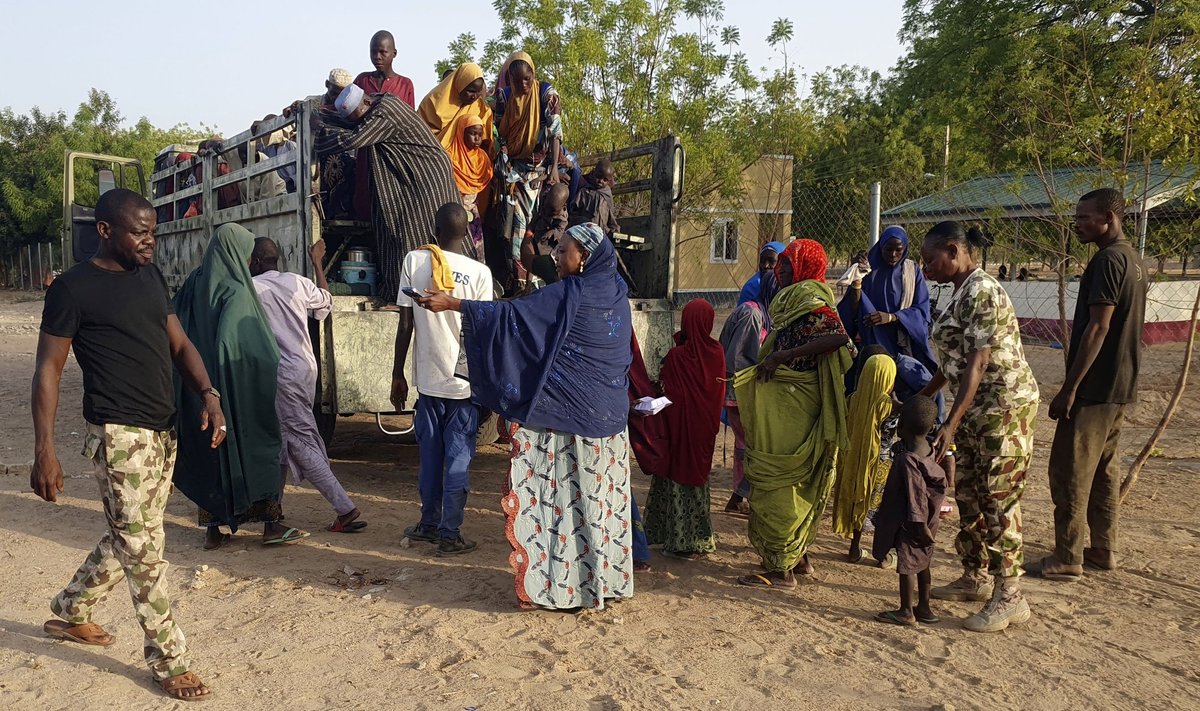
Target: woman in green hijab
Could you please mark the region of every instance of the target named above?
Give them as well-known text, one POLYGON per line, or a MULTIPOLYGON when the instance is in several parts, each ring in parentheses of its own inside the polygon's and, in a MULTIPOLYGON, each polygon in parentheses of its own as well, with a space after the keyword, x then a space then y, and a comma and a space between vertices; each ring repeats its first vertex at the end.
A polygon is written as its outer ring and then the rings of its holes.
POLYGON ((219 392, 228 428, 225 445, 212 450, 208 436, 201 432, 195 394, 177 384, 179 447, 175 486, 200 507, 200 524, 207 527, 205 549, 217 548, 230 537, 219 529, 225 525, 235 532, 242 524, 263 522, 263 544, 288 543, 307 536, 306 532, 284 526, 280 502, 284 481, 280 465, 281 437, 275 407, 279 351, 252 283, 248 266, 255 236, 240 225, 230 223, 219 227, 206 249, 201 266, 191 274, 175 297, 174 308, 187 334, 201 354, 214 387, 219 392))

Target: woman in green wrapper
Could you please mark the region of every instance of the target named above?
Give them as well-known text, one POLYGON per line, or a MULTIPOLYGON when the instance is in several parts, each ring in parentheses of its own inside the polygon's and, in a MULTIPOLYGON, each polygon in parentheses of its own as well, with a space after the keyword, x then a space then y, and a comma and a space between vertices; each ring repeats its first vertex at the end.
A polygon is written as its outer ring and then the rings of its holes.
POLYGON ((177 488, 200 507, 199 523, 207 528, 205 549, 216 549, 230 537, 219 529, 223 525, 235 532, 242 524, 262 522, 264 544, 287 543, 309 535, 305 532, 282 525, 281 499, 284 481, 280 465, 281 439, 275 404, 279 352, 252 283, 248 267, 255 235, 235 223, 219 227, 206 249, 201 266, 191 274, 175 297, 174 306, 181 324, 203 358, 214 388, 219 392, 228 429, 225 444, 217 449, 210 448, 210 438, 201 431, 195 394, 177 384, 179 453, 174 482, 177 488))
POLYGON ((762 558, 764 570, 739 577, 739 584, 760 587, 795 587, 795 572, 812 573, 806 552, 813 539, 831 489, 837 452, 846 439, 846 403, 843 379, 853 360, 851 343, 835 309, 836 299, 824 281, 828 261, 820 243, 806 239, 793 241, 780 256, 775 277, 781 289, 769 305, 772 328, 761 349, 759 364, 735 374, 735 391, 746 438, 745 476, 752 486, 749 539, 762 558))

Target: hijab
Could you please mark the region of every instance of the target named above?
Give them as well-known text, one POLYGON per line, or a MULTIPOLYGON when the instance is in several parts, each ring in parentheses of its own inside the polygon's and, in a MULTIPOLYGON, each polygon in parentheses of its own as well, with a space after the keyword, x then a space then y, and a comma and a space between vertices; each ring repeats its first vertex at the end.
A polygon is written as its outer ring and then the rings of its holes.
MULTIPOLYGON (((740 305, 757 299, 760 291, 762 279, 766 272, 762 271, 758 271, 750 277, 744 285, 739 295, 737 304, 740 305)), ((784 251, 785 247, 783 243, 776 241, 771 241, 764 245, 759 253, 760 257, 768 252, 772 252, 778 255, 784 251)))
POLYGON ((862 280, 861 299, 858 311, 859 319, 850 318, 849 305, 844 298, 845 307, 839 306, 845 327, 852 338, 858 338, 864 347, 875 344, 882 345, 893 357, 907 350, 931 372, 935 372, 938 366, 929 343, 929 330, 931 322, 930 301, 927 283, 921 271, 912 260, 908 259, 909 241, 903 227, 891 226, 886 228, 867 256, 873 271, 862 280), (905 248, 901 260, 894 266, 888 265, 882 256, 885 245, 893 239, 899 240, 905 248), (896 315, 896 327, 869 327, 862 318, 874 312, 890 313, 896 315))
POLYGON ((817 241, 809 239, 798 239, 791 242, 781 253, 774 272, 777 282, 782 285, 781 266, 785 259, 792 266, 792 280, 791 285, 810 280, 824 282, 827 269, 827 257, 822 245, 817 241))
POLYGON ((479 65, 472 63, 465 63, 458 66, 451 75, 442 81, 424 97, 418 108, 418 113, 446 149, 450 150, 458 132, 459 123, 464 116, 477 116, 488 129, 485 133, 484 148, 491 143, 490 127, 493 122, 491 109, 481 94, 479 99, 470 104, 461 104, 460 94, 468 86, 477 80, 483 78, 483 71, 479 65))
POLYGON ((525 158, 532 154, 538 142, 542 112, 540 86, 536 78, 536 69, 531 56, 522 51, 512 53, 505 64, 503 75, 506 86, 504 90, 506 107, 498 127, 499 136, 507 145, 509 156, 514 159, 525 158), (519 60, 527 63, 535 76, 529 92, 522 96, 516 96, 507 85, 508 73, 512 63, 519 60))
POLYGON ((474 126, 484 126, 486 136, 487 126, 481 118, 474 114, 464 114, 457 119, 457 126, 453 132, 453 140, 448 149, 454 179, 460 193, 467 195, 477 195, 487 187, 493 176, 493 163, 483 148, 473 149, 468 148, 465 141, 465 131, 474 126))
MULTIPOLYGON (((462 305, 464 335, 474 401, 523 426, 553 430, 590 438, 616 436, 627 428, 629 405, 627 376, 631 361, 632 318, 625 283, 617 271, 616 251, 611 241, 602 236, 589 251, 585 269, 518 299, 506 301, 464 301, 462 305)), ((580 230, 576 227, 571 235, 587 248, 591 230, 580 230)))
POLYGON ((278 499, 283 489, 278 467, 282 443, 275 406, 279 359, 278 347, 254 288, 248 266, 255 235, 239 225, 232 223, 220 226, 206 248, 201 265, 188 278, 174 299, 174 309, 187 335, 199 353, 213 384, 223 396, 221 403, 228 427, 226 443, 214 450, 210 445, 212 432, 199 430, 200 397, 176 379, 180 452, 173 482, 186 496, 222 523, 236 528, 238 517, 256 503, 278 499))
POLYGON ((666 476, 676 483, 691 486, 704 486, 708 481, 715 439, 720 427, 720 416, 725 394, 725 355, 720 343, 711 336, 716 313, 708 301, 697 299, 688 303, 682 311, 681 328, 674 336, 676 346, 670 350, 664 361, 660 378, 663 394, 674 403, 661 414, 666 421, 670 454, 666 476))

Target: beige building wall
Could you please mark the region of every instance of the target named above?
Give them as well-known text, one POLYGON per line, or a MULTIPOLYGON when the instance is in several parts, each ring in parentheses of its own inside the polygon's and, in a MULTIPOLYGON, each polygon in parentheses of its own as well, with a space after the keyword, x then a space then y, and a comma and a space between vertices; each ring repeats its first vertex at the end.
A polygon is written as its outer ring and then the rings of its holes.
POLYGON ((764 156, 743 171, 743 195, 738 203, 721 205, 716 199, 711 206, 684 209, 677 224, 675 292, 737 292, 757 268, 758 252, 769 241, 789 241, 791 230, 792 161, 790 156, 764 156))

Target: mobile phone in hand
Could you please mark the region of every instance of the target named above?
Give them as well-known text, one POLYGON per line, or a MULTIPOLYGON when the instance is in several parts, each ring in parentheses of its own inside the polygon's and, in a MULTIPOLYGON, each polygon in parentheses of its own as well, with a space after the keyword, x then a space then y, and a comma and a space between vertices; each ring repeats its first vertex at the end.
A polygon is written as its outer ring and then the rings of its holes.
POLYGON ((414 300, 422 298, 425 296, 419 292, 414 288, 409 286, 401 287, 402 293, 414 300))

